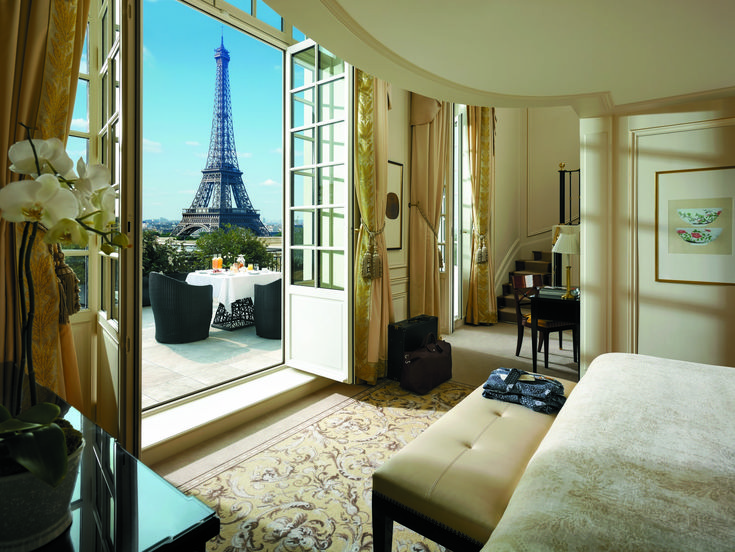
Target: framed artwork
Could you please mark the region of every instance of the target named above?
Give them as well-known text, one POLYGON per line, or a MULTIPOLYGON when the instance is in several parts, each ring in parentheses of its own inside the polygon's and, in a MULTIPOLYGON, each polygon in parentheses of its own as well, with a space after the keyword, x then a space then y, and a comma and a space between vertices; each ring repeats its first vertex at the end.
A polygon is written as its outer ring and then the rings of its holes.
POLYGON ((388 250, 400 250, 402 247, 402 207, 403 185, 403 164, 391 161, 388 161, 388 173, 387 192, 385 216, 385 234, 386 246, 388 250))
POLYGON ((666 282, 735 285, 735 256, 733 252, 733 206, 735 194, 735 167, 725 167, 656 172, 656 200, 655 227, 656 281, 666 282))

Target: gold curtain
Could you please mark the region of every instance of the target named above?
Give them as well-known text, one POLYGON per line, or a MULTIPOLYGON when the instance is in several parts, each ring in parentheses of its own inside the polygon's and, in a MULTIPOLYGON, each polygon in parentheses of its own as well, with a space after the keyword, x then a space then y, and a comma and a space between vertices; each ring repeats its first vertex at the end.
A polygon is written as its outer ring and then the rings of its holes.
MULTIPOLYGON (((23 177, 9 172, 7 152, 10 145, 27 137, 21 122, 35 129, 34 138, 57 137, 65 141, 70 127, 78 76, 78 68, 87 26, 89 0, 70 1, 51 0, 44 2, 0 2, 0 45, 3 63, 0 67, 0 128, 5 130, 0 134, 0 172, 3 185, 23 177)), ((53 389, 76 406, 82 407, 81 391, 70 329, 59 325, 59 294, 51 253, 39 236, 34 243, 31 266, 36 302, 36 313, 32 332, 34 363, 38 382, 53 389)), ((17 249, 24 225, 15 228, 2 219, 0 223, 0 256, 3 260, 0 276, 0 300, 3 304, 3 315, 0 321, 0 349, 3 355, 3 385, 7 386, 12 377, 13 365, 19 362, 19 334, 20 314, 18 306, 17 249)))
POLYGON ((356 133, 355 178, 357 199, 362 223, 358 235, 355 256, 355 340, 355 378, 374 385, 378 378, 385 376, 387 351, 387 326, 394 321, 394 315, 384 232, 387 183, 388 84, 361 71, 356 69, 356 133), (368 255, 371 263, 377 263, 378 267, 371 278, 366 278, 363 272, 368 255), (380 261, 373 261, 373 252, 379 257, 380 261))
POLYGON ((466 316, 466 322, 472 324, 489 324, 498 322, 497 303, 495 298, 492 256, 490 252, 490 219, 492 211, 492 199, 494 184, 494 142, 495 120, 494 108, 468 106, 468 142, 472 191, 473 229, 471 242, 472 246, 471 264, 466 316))
POLYGON ((411 93, 412 154, 409 220, 409 238, 410 243, 409 262, 410 283, 409 304, 411 317, 422 314, 441 316, 439 272, 441 268, 437 236, 441 213, 444 182, 450 154, 451 120, 451 104, 411 93))

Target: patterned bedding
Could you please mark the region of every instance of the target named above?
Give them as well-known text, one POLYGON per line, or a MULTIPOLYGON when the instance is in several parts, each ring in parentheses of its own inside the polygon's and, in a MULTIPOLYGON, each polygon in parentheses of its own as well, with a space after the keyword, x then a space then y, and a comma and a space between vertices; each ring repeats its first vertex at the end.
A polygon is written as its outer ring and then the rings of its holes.
POLYGON ((483 551, 591 550, 704 551, 735 550, 735 368, 705 365, 638 355, 611 353, 597 357, 571 395, 527 467, 506 510, 483 551))

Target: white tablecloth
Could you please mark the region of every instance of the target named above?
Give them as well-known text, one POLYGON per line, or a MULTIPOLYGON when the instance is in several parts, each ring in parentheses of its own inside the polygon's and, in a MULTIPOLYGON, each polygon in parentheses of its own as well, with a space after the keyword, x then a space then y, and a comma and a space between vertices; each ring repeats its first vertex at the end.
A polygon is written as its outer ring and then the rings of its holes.
POLYGON ((234 301, 254 296, 254 284, 267 284, 279 279, 283 276, 280 272, 262 271, 257 273, 251 272, 232 273, 228 271, 216 272, 210 270, 189 273, 186 278, 186 282, 193 285, 206 285, 211 284, 213 288, 213 296, 231 313, 231 305, 234 301))

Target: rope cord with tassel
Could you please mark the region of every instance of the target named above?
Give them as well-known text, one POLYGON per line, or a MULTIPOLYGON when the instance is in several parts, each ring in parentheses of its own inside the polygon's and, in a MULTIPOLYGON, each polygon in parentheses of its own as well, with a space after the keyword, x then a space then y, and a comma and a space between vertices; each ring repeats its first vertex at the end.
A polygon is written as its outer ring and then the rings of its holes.
POLYGON ((77 313, 81 308, 79 294, 79 281, 74 271, 65 262, 65 256, 58 244, 53 244, 52 249, 55 272, 57 277, 59 289, 59 322, 63 324, 69 323, 69 317, 73 314, 77 313))
POLYGON ((486 245, 486 236, 484 233, 480 234, 475 227, 474 230, 478 240, 478 247, 476 251, 475 258, 475 264, 484 264, 488 263, 488 253, 486 245))
POLYGON ((377 249, 375 241, 377 235, 381 234, 385 228, 385 221, 379 230, 374 232, 362 220, 361 225, 369 235, 369 245, 368 249, 363 255, 361 262, 361 274, 364 280, 368 281, 382 277, 383 268, 382 259, 377 249))
POLYGON ((409 207, 416 207, 419 213, 424 220, 434 236, 437 243, 437 250, 439 261, 439 266, 441 270, 444 266, 443 256, 441 250, 438 245, 438 232, 431 223, 418 202, 414 203, 409 203, 409 207))

